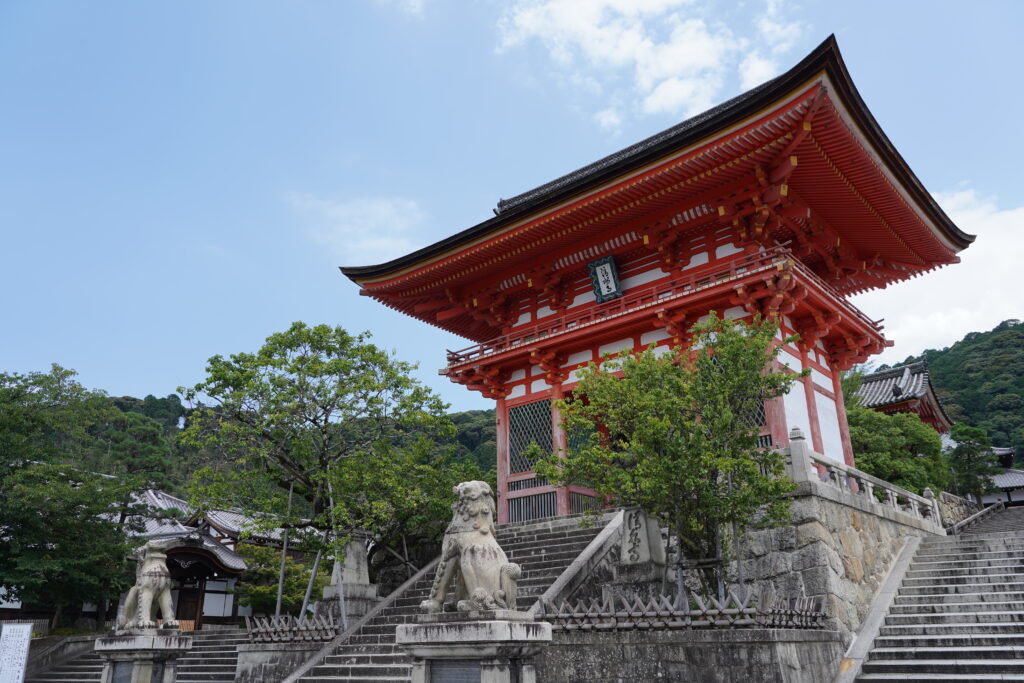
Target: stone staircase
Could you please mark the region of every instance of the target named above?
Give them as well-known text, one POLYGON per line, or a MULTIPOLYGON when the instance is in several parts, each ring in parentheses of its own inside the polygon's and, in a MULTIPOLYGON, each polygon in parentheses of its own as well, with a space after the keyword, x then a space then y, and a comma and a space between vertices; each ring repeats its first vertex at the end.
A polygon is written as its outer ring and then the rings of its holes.
MULTIPOLYGON (((412 621, 419 612, 419 603, 427 598, 433 577, 433 571, 426 576, 415 584, 357 631, 321 663, 300 679, 304 683, 320 683, 345 681, 349 683, 397 683, 410 681, 411 660, 395 647, 396 625, 412 621)), ((552 520, 502 525, 498 528, 498 541, 510 559, 523 567, 523 575, 519 582, 518 609, 527 610, 594 538, 600 530, 600 526, 581 530, 578 518, 565 517, 552 520)))
POLYGON ((928 538, 921 542, 857 681, 1024 681, 1024 508, 1010 508, 997 513, 967 528, 963 535, 928 538))
MULTIPOLYGON (((177 683, 205 683, 230 682, 234 680, 237 656, 236 645, 249 641, 244 629, 231 628, 192 632, 193 644, 192 650, 179 660, 177 683)), ((97 654, 90 652, 26 680, 26 683, 97 683, 101 680, 102 660, 97 654)))

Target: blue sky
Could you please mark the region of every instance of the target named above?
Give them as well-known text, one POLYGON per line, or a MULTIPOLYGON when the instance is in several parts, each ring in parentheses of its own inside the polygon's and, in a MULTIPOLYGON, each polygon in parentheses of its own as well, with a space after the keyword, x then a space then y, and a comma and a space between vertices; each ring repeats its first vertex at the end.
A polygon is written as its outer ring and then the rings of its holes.
POLYGON ((980 236, 958 266, 854 300, 870 316, 884 319, 896 346, 881 359, 890 362, 1024 314, 1014 298, 1024 217, 1021 55, 1024 4, 1016 2, 741 2, 633 0, 238 2, 160 2, 0 1, 0 226, 2 233, 0 371, 46 370, 52 361, 78 370, 84 384, 116 394, 164 395, 202 378, 206 359, 213 354, 255 350, 266 336, 297 320, 372 331, 377 342, 420 364, 420 376, 459 410, 492 404, 436 375, 446 349, 469 344, 361 297, 336 266, 376 264, 485 220, 499 198, 517 194, 651 134, 792 66, 833 32, 864 99, 912 168, 964 230, 980 236))

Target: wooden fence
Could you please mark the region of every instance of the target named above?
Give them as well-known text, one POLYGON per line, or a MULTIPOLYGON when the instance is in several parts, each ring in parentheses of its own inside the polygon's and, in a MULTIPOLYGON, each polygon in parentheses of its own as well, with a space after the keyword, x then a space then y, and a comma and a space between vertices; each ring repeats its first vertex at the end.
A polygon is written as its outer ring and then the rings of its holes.
POLYGON ((558 607, 550 603, 543 604, 539 619, 550 622, 554 630, 622 630, 776 628, 801 629, 824 629, 827 616, 820 598, 777 599, 771 587, 756 594, 748 594, 744 600, 731 591, 723 602, 715 598, 691 594, 685 607, 678 598, 656 596, 648 600, 615 596, 572 603, 565 601, 558 607))

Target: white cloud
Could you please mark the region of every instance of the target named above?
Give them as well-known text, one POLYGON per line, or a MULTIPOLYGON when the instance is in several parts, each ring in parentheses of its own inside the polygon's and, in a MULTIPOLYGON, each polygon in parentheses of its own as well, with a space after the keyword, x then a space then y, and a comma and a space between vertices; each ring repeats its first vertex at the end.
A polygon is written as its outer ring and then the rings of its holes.
POLYGON ((376 0, 380 4, 393 6, 397 8, 403 13, 409 16, 418 18, 423 16, 423 12, 425 0, 376 0))
POLYGON ((306 220, 306 234, 313 241, 331 250, 334 256, 345 261, 344 265, 361 265, 381 262, 406 254, 416 246, 411 238, 415 228, 424 222, 424 213, 415 200, 397 197, 369 197, 341 200, 324 199, 305 193, 292 192, 288 197, 289 204, 306 220))
POLYGON ((854 297, 852 302, 873 319, 885 318, 886 336, 895 342, 895 346, 872 359, 891 364, 929 348, 944 348, 961 339, 967 332, 989 330, 1004 319, 1024 318, 1024 306, 1017 297, 1016 286, 1020 274, 1019 255, 1024 249, 1024 206, 1000 210, 992 199, 983 198, 971 189, 953 192, 937 194, 936 198, 957 225, 966 232, 978 235, 975 243, 960 254, 961 263, 948 266, 915 279, 854 297))
POLYGON ((593 118, 601 128, 608 130, 616 130, 620 127, 622 120, 621 116, 615 108, 610 107, 595 113, 593 118))
POLYGON ((754 87, 770 79, 778 73, 778 66, 775 60, 765 57, 759 52, 751 52, 740 62, 739 69, 742 89, 746 90, 754 87))
MULTIPOLYGON (((803 33, 804 25, 784 19, 778 2, 767 0, 761 12, 747 22, 711 23, 704 16, 712 14, 703 0, 516 0, 499 21, 499 50, 507 50, 539 41, 556 67, 555 76, 568 81, 596 81, 605 93, 620 101, 631 101, 635 112, 651 114, 666 113, 693 115, 715 104, 732 75, 739 74, 745 87, 753 80, 760 82, 778 72, 777 62, 762 54, 762 49, 776 56, 791 49, 803 33)), ((606 127, 600 114, 594 116, 599 125, 606 127)))

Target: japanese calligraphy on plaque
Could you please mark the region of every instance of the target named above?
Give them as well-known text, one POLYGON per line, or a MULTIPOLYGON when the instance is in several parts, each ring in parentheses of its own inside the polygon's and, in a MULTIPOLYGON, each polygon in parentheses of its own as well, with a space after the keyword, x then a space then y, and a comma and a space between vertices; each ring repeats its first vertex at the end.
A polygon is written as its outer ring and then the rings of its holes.
POLYGON ((25 671, 32 631, 32 623, 26 624, 4 624, 0 633, 0 683, 21 683, 24 679, 25 671))
POLYGON ((589 263, 588 266, 597 302, 601 303, 622 296, 622 291, 618 276, 616 265, 612 256, 608 256, 589 263))

